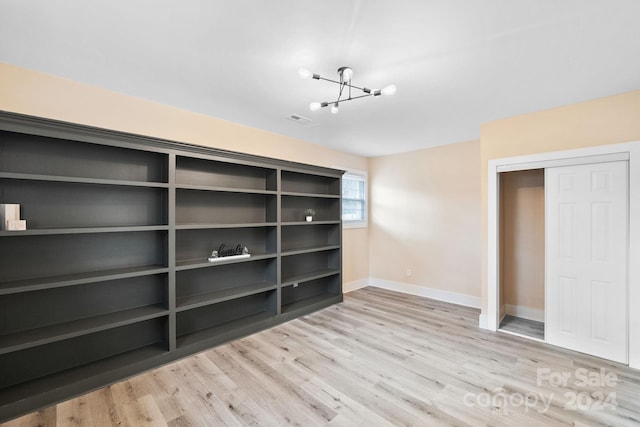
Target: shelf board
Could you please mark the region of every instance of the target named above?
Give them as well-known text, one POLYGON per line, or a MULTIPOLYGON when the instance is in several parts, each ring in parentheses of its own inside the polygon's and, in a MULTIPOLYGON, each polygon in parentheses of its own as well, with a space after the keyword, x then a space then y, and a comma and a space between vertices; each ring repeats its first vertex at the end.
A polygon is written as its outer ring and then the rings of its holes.
POLYGON ((180 260, 176 261, 176 271, 180 271, 189 269, 206 268, 222 265, 255 261, 265 259, 276 258, 276 253, 264 253, 262 254, 253 254, 248 258, 243 258, 239 259, 237 258, 224 261, 208 262, 207 258, 203 258, 187 260, 180 260))
POLYGON ((282 279, 282 286, 288 286, 297 283, 309 281, 317 279, 334 275, 340 274, 340 269, 333 269, 325 268, 327 269, 322 269, 311 272, 296 275, 285 278, 282 279))
POLYGON ((339 296, 334 294, 329 293, 325 293, 320 295, 300 300, 293 303, 288 304, 281 306, 281 312, 284 314, 293 312, 298 310, 307 309, 316 304, 320 303, 324 303, 339 296))
POLYGON ((243 223, 221 224, 182 224, 176 225, 176 230, 201 229, 219 229, 242 228, 251 228, 270 227, 274 227, 278 224, 274 222, 267 222, 265 223, 243 223))
POLYGON ((281 225, 284 226, 303 226, 322 225, 326 225, 339 224, 342 222, 339 220, 329 220, 327 221, 314 221, 308 222, 304 221, 282 222, 281 225))
POLYGON ((266 312, 262 312, 228 322, 223 323, 215 326, 181 336, 177 337, 177 347, 181 348, 199 344, 204 341, 225 334, 229 334, 237 330, 244 328, 249 328, 253 327, 260 322, 275 317, 274 313, 266 312))
POLYGON ((308 193, 292 192, 288 192, 284 191, 280 193, 283 196, 305 197, 320 198, 340 199, 341 195, 318 193, 308 193))
POLYGON ((123 232, 159 231, 165 231, 169 229, 169 225, 155 225, 151 226, 114 226, 96 227, 74 228, 62 228, 40 229, 29 229, 21 231, 0 231, 0 237, 10 236, 31 235, 51 235, 74 234, 110 233, 123 232))
POLYGON ((0 172, 0 178, 41 181, 74 183, 107 185, 130 186, 141 187, 164 188, 169 188, 169 183, 117 180, 110 179, 88 178, 67 176, 47 175, 20 173, 0 172))
POLYGON ((0 295, 34 291, 96 282, 164 273, 170 270, 166 267, 155 265, 139 266, 89 272, 28 279, 12 281, 0 282, 0 295))
POLYGON ((168 310, 158 306, 145 306, 97 316, 14 333, 0 337, 0 354, 4 354, 84 335, 160 317, 168 314, 168 310))
POLYGON ((206 186, 200 185, 176 184, 176 189, 194 190, 201 191, 221 192, 234 193, 252 194, 271 195, 276 195, 278 192, 271 190, 247 189, 242 188, 226 187, 206 186))
POLYGON ((308 253, 326 251, 331 250, 340 249, 340 245, 327 245, 325 246, 309 247, 293 248, 282 251, 282 256, 288 256, 308 253))
MULTIPOLYGON (((215 291, 202 294, 182 297, 177 298, 176 311, 183 311, 204 306, 218 303, 259 293, 267 291, 275 290, 277 286, 275 284, 267 282, 258 282, 254 283, 231 287, 215 291)), ((176 286, 179 288, 179 284, 176 286)))

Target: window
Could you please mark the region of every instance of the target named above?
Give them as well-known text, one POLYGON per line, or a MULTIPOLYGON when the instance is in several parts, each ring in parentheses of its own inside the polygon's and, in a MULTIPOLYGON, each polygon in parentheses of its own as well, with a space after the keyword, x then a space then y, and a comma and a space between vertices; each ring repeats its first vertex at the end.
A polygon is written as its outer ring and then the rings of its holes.
POLYGON ((342 186, 342 217, 344 228, 367 227, 367 177, 365 172, 348 172, 343 175, 342 186))

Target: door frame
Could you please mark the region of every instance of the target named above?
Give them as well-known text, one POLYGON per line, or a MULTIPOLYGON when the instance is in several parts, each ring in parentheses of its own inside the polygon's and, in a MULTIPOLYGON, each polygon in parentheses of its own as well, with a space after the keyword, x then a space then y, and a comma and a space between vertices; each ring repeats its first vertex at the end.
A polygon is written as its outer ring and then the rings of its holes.
POLYGON ((620 160, 629 160, 629 214, 628 287, 628 332, 629 366, 640 370, 640 310, 631 311, 629 307, 640 307, 640 263, 632 264, 629 260, 640 259, 640 141, 631 142, 551 152, 488 160, 488 213, 487 272, 486 312, 481 318, 480 327, 497 332, 500 319, 499 291, 500 251, 499 226, 500 172, 535 169, 558 166, 593 163, 620 160))

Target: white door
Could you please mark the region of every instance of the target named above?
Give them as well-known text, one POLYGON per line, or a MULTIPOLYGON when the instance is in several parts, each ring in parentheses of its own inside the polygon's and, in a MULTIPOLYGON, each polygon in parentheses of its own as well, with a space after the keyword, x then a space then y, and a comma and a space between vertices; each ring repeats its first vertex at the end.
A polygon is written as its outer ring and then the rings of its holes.
POLYGON ((552 344, 623 363, 628 363, 627 336, 627 269, 628 233, 628 161, 602 163, 549 168, 545 170, 546 228, 546 271, 545 340, 552 344))

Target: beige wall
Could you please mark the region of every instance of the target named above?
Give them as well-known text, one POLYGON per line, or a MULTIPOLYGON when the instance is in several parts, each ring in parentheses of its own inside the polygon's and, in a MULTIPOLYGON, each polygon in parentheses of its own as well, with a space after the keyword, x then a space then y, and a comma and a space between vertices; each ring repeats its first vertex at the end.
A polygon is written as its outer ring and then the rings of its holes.
MULTIPOLYGON (((329 167, 337 165, 366 171, 368 166, 367 158, 333 150, 299 140, 233 123, 204 115, 125 95, 3 63, 0 63, 0 110, 32 115, 189 143, 329 167)), ((366 255, 368 248, 368 236, 365 230, 345 230, 343 235, 344 241, 344 283, 366 279, 368 275, 368 259, 366 255)))
POLYGON ((501 304, 516 307, 520 310, 531 310, 540 311, 544 310, 545 248, 545 216, 544 169, 501 173, 500 179, 501 189, 500 188, 501 262, 501 285, 502 295, 501 304))
POLYGON ((479 280, 480 272, 481 243, 479 161, 480 141, 471 141, 401 154, 370 159, 369 171, 371 195, 369 234, 370 278, 407 284, 477 297, 480 296, 479 280), (411 276, 407 276, 407 269, 411 269, 411 276))
POLYGON ((487 227, 488 161, 492 159, 617 143, 640 140, 640 90, 627 93, 598 99, 534 113, 514 117, 483 124, 481 128, 481 176, 483 248, 482 267, 482 290, 483 314, 487 311, 487 227))

